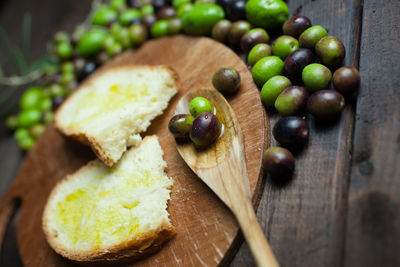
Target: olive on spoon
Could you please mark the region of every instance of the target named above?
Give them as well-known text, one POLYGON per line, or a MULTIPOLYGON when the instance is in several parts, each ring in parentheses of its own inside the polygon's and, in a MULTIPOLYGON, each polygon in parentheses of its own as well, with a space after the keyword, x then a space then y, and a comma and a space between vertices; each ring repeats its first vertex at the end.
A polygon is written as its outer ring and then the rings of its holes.
POLYGON ((189 104, 192 99, 196 97, 203 97, 211 101, 216 109, 216 115, 223 126, 224 124, 224 129, 219 138, 212 144, 201 149, 196 148, 194 144, 190 142, 186 143, 176 143, 178 152, 184 160, 197 176, 210 187, 213 191, 231 210, 235 216, 247 241, 258 266, 279 266, 277 261, 258 223, 252 203, 249 182, 244 153, 243 137, 242 132, 234 112, 227 101, 217 90, 211 89, 200 89, 188 92, 179 102, 176 107, 175 114, 185 114, 189 113, 189 104))

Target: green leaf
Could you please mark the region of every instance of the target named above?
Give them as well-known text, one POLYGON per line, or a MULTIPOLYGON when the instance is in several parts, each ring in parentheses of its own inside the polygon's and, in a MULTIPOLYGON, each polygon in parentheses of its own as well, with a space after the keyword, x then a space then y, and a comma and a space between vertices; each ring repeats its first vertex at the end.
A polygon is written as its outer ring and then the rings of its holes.
POLYGON ((20 48, 16 47, 15 46, 12 50, 12 54, 14 63, 17 67, 20 73, 21 74, 23 75, 27 73, 28 71, 28 64, 27 64, 24 56, 20 48))
POLYGON ((0 45, 3 50, 4 50, 4 54, 8 55, 8 57, 11 53, 11 48, 10 43, 9 41, 6 33, 2 26, 0 26, 0 45))
POLYGON ((30 48, 31 36, 31 21, 32 23, 31 14, 29 13, 25 13, 23 18, 22 31, 22 46, 23 52, 26 58, 28 56, 30 48))
POLYGON ((30 63, 29 71, 31 72, 40 69, 42 69, 49 65, 55 65, 56 63, 56 61, 52 58, 49 56, 44 56, 42 57, 41 57, 36 60, 31 64, 30 63))

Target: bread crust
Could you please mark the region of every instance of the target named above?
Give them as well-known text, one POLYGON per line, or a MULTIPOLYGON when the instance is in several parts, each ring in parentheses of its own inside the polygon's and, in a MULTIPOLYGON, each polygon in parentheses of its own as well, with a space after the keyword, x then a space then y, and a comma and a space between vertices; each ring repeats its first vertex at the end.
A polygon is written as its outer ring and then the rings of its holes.
MULTIPOLYGON (((67 248, 61 243, 57 237, 57 233, 52 232, 49 228, 50 214, 50 200, 54 198, 58 193, 62 185, 75 178, 78 173, 86 171, 96 167, 99 163, 98 159, 91 161, 73 174, 68 175, 56 184, 50 194, 46 203, 42 219, 42 229, 49 244, 56 252, 62 256, 79 264, 86 265, 108 265, 121 264, 144 258, 160 250, 162 244, 173 238, 177 234, 173 227, 169 222, 165 222, 158 228, 154 230, 133 238, 127 242, 105 248, 88 250, 84 251, 80 250, 73 251, 67 248)), ((142 142, 145 142, 151 138, 159 138, 155 136, 150 136, 145 138, 142 142)))
POLYGON ((98 141, 94 138, 90 136, 86 135, 86 133, 78 131, 73 131, 64 127, 61 121, 60 116, 64 107, 71 101, 73 95, 77 93, 77 91, 82 89, 86 87, 91 84, 93 80, 100 76, 104 73, 114 70, 133 69, 146 69, 151 70, 157 68, 161 68, 165 70, 170 74, 173 79, 177 89, 179 90, 180 85, 179 81, 179 77, 177 73, 174 69, 169 66, 165 65, 159 65, 155 66, 149 65, 144 65, 126 64, 120 65, 110 64, 112 65, 106 64, 90 76, 80 84, 76 90, 74 90, 70 97, 68 97, 58 109, 54 117, 54 122, 56 129, 66 136, 70 138, 78 141, 85 145, 89 145, 98 158, 106 165, 111 168, 115 163, 101 148, 98 141))

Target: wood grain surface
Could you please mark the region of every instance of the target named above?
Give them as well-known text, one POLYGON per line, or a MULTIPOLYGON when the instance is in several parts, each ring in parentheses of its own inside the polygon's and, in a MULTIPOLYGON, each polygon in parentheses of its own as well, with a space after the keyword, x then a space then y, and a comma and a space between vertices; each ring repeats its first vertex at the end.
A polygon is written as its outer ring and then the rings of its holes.
MULTIPOLYGON (((282 266, 352 266, 399 266, 400 256, 398 252, 400 236, 399 230, 400 176, 400 137, 399 115, 400 61, 399 57, 400 43, 399 25, 400 0, 288 0, 290 15, 299 14, 310 17, 314 25, 321 25, 327 29, 329 34, 338 36, 343 42, 347 51, 345 64, 359 65, 361 84, 357 99, 348 99, 348 104, 339 122, 328 126, 317 125, 310 117, 311 141, 307 148, 296 157, 296 174, 291 183, 284 185, 275 184, 268 177, 258 211, 258 219, 279 261, 282 266)), ((22 21, 20 16, 26 12, 32 13, 34 35, 31 48, 31 60, 46 52, 45 43, 51 39, 53 33, 59 30, 72 31, 74 26, 82 22, 88 11, 91 1, 87 0, 2 0, 0 4, 0 25, 6 29, 12 43, 20 43, 22 21)), ((0 195, 4 193, 13 180, 23 158, 9 132, 0 123, 0 195)), ((18 215, 9 226, 0 257, 0 266, 21 266, 15 244, 15 231, 18 215)), ((233 260, 232 266, 255 266, 254 262, 245 242, 233 260)), ((6 56, 0 53, 0 61, 6 73, 14 72, 6 56)), ((267 110, 273 126, 278 117, 273 111, 267 110)), ((13 99, 17 100, 18 92, 13 99)))
MULTIPOLYGON (((169 133, 167 125, 174 112, 176 103, 187 91, 212 87, 211 80, 212 74, 221 67, 232 67, 238 70, 242 79, 240 92, 228 98, 236 114, 244 134, 245 156, 250 186, 255 202, 258 198, 262 183, 262 155, 267 143, 267 133, 269 128, 257 89, 246 66, 236 54, 221 44, 207 38, 194 38, 182 36, 176 36, 150 41, 136 51, 124 53, 103 67, 135 63, 140 64, 166 64, 175 69, 180 77, 180 91, 171 101, 169 106, 162 116, 155 119, 145 135, 157 134, 164 153, 164 158, 168 165, 166 172, 174 181, 169 208, 172 224, 176 227, 177 235, 173 240, 167 243, 159 253, 140 262, 137 266, 160 266, 215 265, 232 256, 233 251, 232 247, 238 233, 238 226, 232 214, 213 193, 190 169, 180 157, 176 149, 174 137, 169 133), (214 58, 220 58, 216 63, 214 58), (248 113, 253 114, 249 119, 248 113)), ((50 191, 57 181, 92 159, 93 155, 89 149, 62 137, 51 124, 29 153, 15 181, 0 204, 1 215, 16 197, 22 200, 21 215, 18 226, 18 244, 23 263, 28 266, 66 266, 72 264, 56 254, 46 243, 41 227, 41 218, 45 202, 50 191)), ((5 220, 0 217, 0 223, 5 220)))

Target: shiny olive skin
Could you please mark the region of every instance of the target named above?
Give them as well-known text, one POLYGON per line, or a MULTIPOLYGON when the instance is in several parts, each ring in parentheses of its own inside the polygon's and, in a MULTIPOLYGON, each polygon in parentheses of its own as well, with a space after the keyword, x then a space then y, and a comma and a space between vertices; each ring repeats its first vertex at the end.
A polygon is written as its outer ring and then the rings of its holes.
POLYGON ((307 122, 301 118, 296 116, 285 117, 280 119, 275 125, 273 129, 273 135, 276 140, 283 146, 289 148, 297 148, 301 147, 308 141, 309 135, 309 128, 307 122))
POLYGON ((309 97, 307 104, 307 110, 314 116, 318 119, 322 120, 326 120, 333 119, 339 116, 343 109, 345 105, 345 101, 343 96, 339 92, 332 90, 322 90, 316 92, 309 97))
POLYGON ((335 67, 341 64, 346 54, 344 45, 343 44, 337 37, 333 36, 327 36, 318 41, 318 42, 315 47, 315 51, 318 56, 319 56, 323 64, 329 67, 335 67))
POLYGON ((261 59, 272 55, 272 49, 268 44, 262 43, 254 46, 250 51, 248 55, 247 60, 248 65, 253 66, 261 59))
POLYGON ((182 27, 182 22, 180 18, 173 18, 168 20, 168 35, 172 35, 177 34, 181 31, 182 27))
POLYGON ((228 35, 230 31, 230 28, 232 24, 229 20, 222 20, 217 23, 214 26, 212 30, 212 38, 222 43, 227 43, 228 41, 228 35))
POLYGON ((189 108, 191 114, 195 117, 196 117, 202 113, 207 112, 212 113, 214 109, 214 108, 210 101, 207 99, 203 97, 195 97, 190 101, 189 108))
POLYGON ((151 28, 156 22, 157 20, 157 17, 153 14, 149 14, 151 15, 147 15, 142 18, 142 23, 146 28, 149 32, 151 28))
POLYGON ((233 45, 239 45, 241 39, 243 35, 249 31, 250 31, 251 27, 250 23, 246 21, 242 20, 241 20, 233 23, 230 29, 230 31, 228 37, 229 42, 233 45))
POLYGON ((293 79, 300 79, 302 74, 303 68, 308 65, 312 63, 313 59, 313 54, 311 50, 304 48, 300 48, 290 54, 289 55, 285 60, 285 70, 289 77, 293 79))
POLYGON ((134 24, 130 26, 129 31, 129 36, 133 45, 136 46, 138 46, 142 44, 148 37, 148 35, 147 30, 145 26, 141 24, 134 24))
POLYGON ((277 98, 275 102, 275 107, 281 116, 288 116, 297 115, 302 113, 307 103, 308 93, 304 87, 300 86, 290 86, 283 91, 277 98))
POLYGON ((263 157, 263 161, 264 169, 274 178, 282 178, 284 179, 289 178, 292 176, 295 166, 295 161, 293 156, 291 152, 285 148, 279 147, 269 147, 264 153, 263 157))
POLYGON ((332 74, 330 70, 325 66, 321 64, 317 63, 313 63, 308 65, 303 69, 302 74, 302 79, 304 83, 304 84, 307 88, 308 89, 313 92, 324 89, 328 88, 328 86, 331 80, 332 76, 332 74))
POLYGON ((254 28, 256 29, 252 29, 243 35, 240 41, 240 45, 243 52, 247 53, 256 45, 260 43, 268 43, 270 39, 269 35, 268 34, 264 29, 260 28, 254 28))
POLYGON ((283 24, 283 32, 285 35, 289 35, 295 38, 299 38, 299 37, 304 31, 310 27, 312 26, 311 21, 308 17, 304 16, 294 16, 290 18, 283 24))
POLYGON ((285 60, 287 56, 298 49, 299 49, 299 44, 297 40, 291 36, 287 35, 282 35, 276 39, 272 45, 272 49, 273 55, 274 55, 278 56, 284 60, 285 60))
POLYGON ((227 17, 231 20, 233 21, 244 20, 246 19, 246 9, 245 11, 247 0, 233 0, 235 1, 230 1, 226 8, 227 17))
POLYGON ((172 117, 169 122, 168 127, 169 130, 175 138, 181 138, 181 139, 190 137, 189 136, 190 130, 191 129, 194 118, 192 115, 188 114, 179 114, 172 117))
POLYGON ((300 47, 307 48, 313 50, 320 39, 321 39, 326 36, 327 36, 327 32, 322 26, 318 25, 311 27, 307 29, 300 35, 299 39, 299 43, 300 47))
POLYGON ((338 69, 334 72, 332 81, 335 89, 342 94, 346 96, 350 95, 355 92, 356 92, 359 86, 360 82, 360 75, 357 69, 351 66, 345 66, 338 69))
POLYGON ((239 74, 235 69, 231 68, 222 68, 217 71, 214 74, 212 78, 212 82, 215 88, 222 93, 228 93, 226 94, 237 92, 235 91, 239 90, 240 84, 241 79, 239 74))
POLYGON ((176 17, 176 10, 172 7, 164 7, 159 10, 158 9, 157 15, 156 13, 158 19, 168 19, 176 17))
POLYGON ((218 119, 214 114, 206 112, 201 114, 195 118, 192 125, 189 136, 192 142, 198 147, 203 147, 207 146, 211 144, 219 137, 221 125, 218 119))

